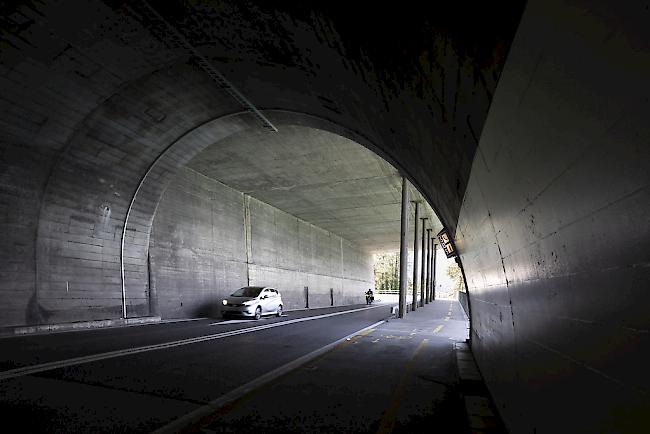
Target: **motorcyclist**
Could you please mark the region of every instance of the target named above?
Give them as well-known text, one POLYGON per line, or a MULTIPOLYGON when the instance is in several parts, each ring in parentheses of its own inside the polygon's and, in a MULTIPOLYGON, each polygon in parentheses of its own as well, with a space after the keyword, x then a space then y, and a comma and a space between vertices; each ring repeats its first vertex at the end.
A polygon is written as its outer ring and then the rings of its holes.
POLYGON ((365 296, 366 294, 366 304, 371 304, 374 300, 374 295, 372 289, 369 288, 367 292, 366 290, 365 296))

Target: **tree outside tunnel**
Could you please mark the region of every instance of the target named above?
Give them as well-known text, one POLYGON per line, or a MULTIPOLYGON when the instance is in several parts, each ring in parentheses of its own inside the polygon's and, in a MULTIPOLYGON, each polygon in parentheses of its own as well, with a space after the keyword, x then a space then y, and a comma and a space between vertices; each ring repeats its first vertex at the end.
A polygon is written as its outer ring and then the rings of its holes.
MULTIPOLYGON (((384 299, 397 300, 396 296, 399 292, 399 252, 373 253, 374 288, 377 293, 391 296, 391 298, 385 296, 384 299)), ((435 298, 444 299, 457 300, 459 296, 458 292, 465 292, 465 286, 461 270, 454 258, 447 259, 443 255, 439 255, 437 260, 436 267, 435 298)), ((408 289, 407 300, 411 299, 413 288, 412 272, 414 263, 413 256, 413 250, 409 250, 408 271, 408 289)), ((418 291, 418 301, 420 296, 418 291)))
MULTIPOLYGON (((399 290, 399 254, 395 252, 388 253, 373 254, 374 264, 375 290, 381 293, 397 293, 399 290)), ((412 279, 409 277, 409 287, 412 288, 412 279)))

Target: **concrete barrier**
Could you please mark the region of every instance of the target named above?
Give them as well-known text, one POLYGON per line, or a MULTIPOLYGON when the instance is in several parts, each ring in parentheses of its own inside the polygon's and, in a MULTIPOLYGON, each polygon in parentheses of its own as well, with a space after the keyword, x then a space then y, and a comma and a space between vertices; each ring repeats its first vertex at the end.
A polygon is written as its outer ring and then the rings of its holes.
POLYGON ((0 330, 0 336, 12 336, 62 331, 83 330, 108 327, 148 324, 161 322, 161 316, 154 317, 141 317, 122 319, 112 319, 89 321, 65 323, 37 325, 33 326, 8 327, 0 330))

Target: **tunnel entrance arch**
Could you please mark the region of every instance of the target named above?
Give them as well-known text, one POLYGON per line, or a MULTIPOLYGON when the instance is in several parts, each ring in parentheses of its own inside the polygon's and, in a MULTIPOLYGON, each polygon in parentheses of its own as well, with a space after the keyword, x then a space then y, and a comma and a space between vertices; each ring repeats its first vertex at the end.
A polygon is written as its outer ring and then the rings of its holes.
MULTIPOLYGON (((121 249, 121 266, 124 307, 126 307, 130 290, 140 291, 151 291, 155 285, 141 277, 147 274, 151 275, 151 270, 133 273, 128 269, 129 261, 132 265, 133 259, 139 259, 140 268, 148 265, 150 238, 154 218, 158 206, 168 184, 180 169, 206 148, 220 141, 251 130, 260 131, 255 119, 247 113, 236 113, 208 121, 185 134, 166 148, 151 165, 141 180, 131 201, 125 220, 121 249), (133 242, 139 238, 131 234, 143 232, 140 236, 141 242, 133 242), (147 226, 141 226, 140 222, 147 222, 147 226)), ((281 128, 296 127, 320 130, 346 138, 366 148, 391 164, 397 166, 395 159, 388 155, 359 132, 353 131, 327 120, 306 114, 280 110, 266 110, 265 115, 281 128)), ((269 131, 262 134, 274 134, 269 131)), ((150 302, 152 296, 148 293, 150 302)))

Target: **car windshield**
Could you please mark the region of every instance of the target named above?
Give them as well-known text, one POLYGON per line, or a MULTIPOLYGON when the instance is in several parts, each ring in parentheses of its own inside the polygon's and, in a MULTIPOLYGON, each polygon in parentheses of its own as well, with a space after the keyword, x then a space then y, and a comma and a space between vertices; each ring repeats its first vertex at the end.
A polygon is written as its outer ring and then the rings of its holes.
POLYGON ((263 289, 263 287, 242 287, 230 295, 237 297, 257 297, 263 289))

